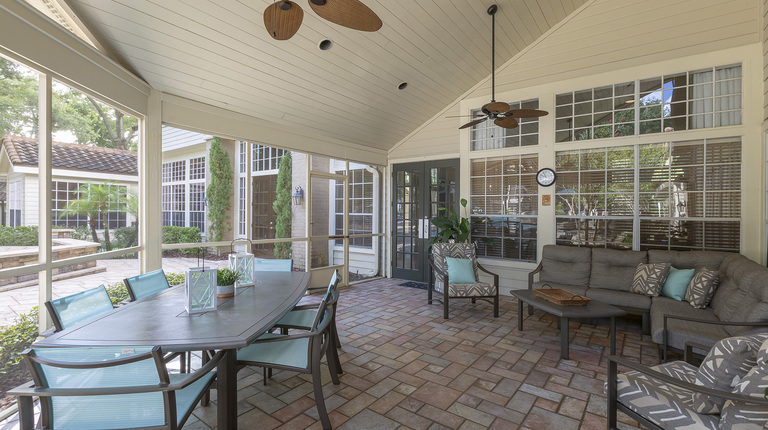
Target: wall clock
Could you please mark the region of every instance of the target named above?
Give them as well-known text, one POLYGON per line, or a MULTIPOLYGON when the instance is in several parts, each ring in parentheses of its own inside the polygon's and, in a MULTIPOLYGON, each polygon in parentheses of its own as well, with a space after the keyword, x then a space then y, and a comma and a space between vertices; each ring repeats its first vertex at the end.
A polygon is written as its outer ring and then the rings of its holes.
POLYGON ((539 185, 547 187, 553 185, 556 179, 556 174, 554 170, 550 168, 542 168, 537 172, 536 179, 539 185))

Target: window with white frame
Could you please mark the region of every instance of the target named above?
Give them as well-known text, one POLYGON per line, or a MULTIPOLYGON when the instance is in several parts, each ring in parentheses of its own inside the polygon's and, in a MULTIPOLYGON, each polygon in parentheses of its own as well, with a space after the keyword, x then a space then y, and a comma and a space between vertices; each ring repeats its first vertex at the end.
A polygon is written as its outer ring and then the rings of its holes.
POLYGON ((252 149, 252 171, 255 172, 274 170, 279 169, 279 160, 282 158, 286 151, 285 150, 257 144, 253 144, 252 149))
POLYGON ((179 161, 171 162, 167 163, 163 163, 162 168, 162 183, 178 182, 183 182, 186 178, 186 162, 183 160, 179 161))
POLYGON ((197 227, 201 233, 205 233, 205 207, 206 203, 205 190, 205 182, 194 182, 189 184, 189 219, 190 217, 189 227, 197 227))
POLYGON ((14 181, 9 183, 8 193, 9 215, 9 223, 8 225, 13 227, 22 225, 22 181, 14 181))
POLYGON ((205 180, 206 162, 206 157, 197 157, 189 160, 189 180, 205 180))
MULTIPOLYGON (((370 170, 363 168, 358 169, 350 169, 348 176, 349 186, 349 227, 348 231, 350 236, 373 233, 374 195, 374 175, 370 170)), ((344 215, 344 181, 338 180, 335 183, 335 235, 344 235, 344 215)), ((350 246, 372 248, 372 237, 350 237, 350 246)), ((340 246, 343 242, 339 240, 335 243, 340 246)), ((336 173, 344 174, 343 170, 336 173)))
MULTIPOLYGON (((69 204, 82 198, 88 198, 84 195, 91 186, 104 187, 109 187, 114 191, 110 194, 116 199, 107 203, 115 209, 107 212, 107 225, 110 230, 127 226, 126 194, 128 188, 122 185, 102 184, 95 184, 61 181, 53 181, 52 186, 53 205, 52 212, 52 225, 72 228, 83 227, 88 227, 91 214, 77 213, 69 213, 66 209, 69 204)), ((104 229, 102 214, 98 213, 95 221, 97 229, 104 229)))
POLYGON ((471 190, 469 207, 472 230, 472 240, 478 244, 478 256, 502 258, 525 261, 537 261, 538 187, 535 178, 538 168, 538 154, 525 154, 488 158, 477 158, 471 160, 470 186, 471 190))
MULTIPOLYGON (((519 126, 511 129, 496 126, 492 120, 487 120, 473 126, 471 132, 470 147, 472 151, 538 145, 539 122, 538 118, 518 118, 519 126)), ((531 100, 518 101, 509 103, 511 109, 539 109, 539 99, 529 99, 531 100)), ((471 111, 473 117, 478 116, 483 114, 480 109, 475 109, 471 111)))
POLYGON ((557 243, 632 249, 713 250, 740 251, 741 163, 741 138, 725 138, 636 145, 557 152, 556 215, 557 243))
POLYGON ((167 226, 185 226, 185 184, 176 184, 174 185, 163 185, 161 201, 162 209, 162 225, 167 226))
POLYGON ((239 179, 238 194, 238 234, 243 238, 246 234, 246 178, 241 176, 239 179))
POLYGON ((671 131, 708 128, 741 124, 742 94, 742 66, 737 64, 678 73, 560 94, 556 94, 556 142, 563 142, 665 132, 671 131))

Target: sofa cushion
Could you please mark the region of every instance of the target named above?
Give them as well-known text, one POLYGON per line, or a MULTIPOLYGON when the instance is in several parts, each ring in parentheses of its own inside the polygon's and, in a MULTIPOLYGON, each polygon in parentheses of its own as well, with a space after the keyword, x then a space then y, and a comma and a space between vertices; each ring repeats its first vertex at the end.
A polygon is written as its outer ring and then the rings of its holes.
MULTIPOLYGON (((739 336, 726 338, 719 341, 713 346, 699 367, 695 383, 698 385, 723 391, 731 392, 736 381, 746 375, 757 363, 757 354, 762 344, 768 337, 768 333, 748 336, 739 336)), ((719 414, 725 403, 725 399, 699 393, 695 393, 693 397, 694 408, 697 412, 705 414, 719 414)))
MULTIPOLYGON (((692 391, 681 387, 666 383, 636 371, 628 371, 617 376, 617 400, 631 410, 648 419, 664 429, 719 429, 719 417, 710 415, 701 415, 696 413, 692 406, 692 391)), ((674 377, 684 382, 693 383, 697 369, 688 363, 678 361, 658 365, 650 368, 666 375, 674 377)))
POLYGON ((684 300, 689 285, 695 273, 695 269, 678 269, 674 267, 670 267, 670 270, 665 280, 661 290, 661 295, 675 299, 680 301, 684 300))
POLYGON ((599 248, 594 248, 592 252, 591 271, 589 285, 590 288, 599 288, 624 291, 630 291, 633 280, 638 264, 647 263, 647 253, 644 251, 630 251, 599 248))
POLYGON ((592 250, 591 248, 578 247, 555 245, 544 245, 542 253, 542 268, 539 279, 544 282, 571 285, 585 287, 589 286, 590 271, 591 267, 590 265, 592 250))
POLYGON ((624 308, 630 308, 644 310, 650 309, 651 305, 651 297, 637 294, 631 292, 627 292, 597 288, 588 288, 585 296, 605 303, 624 308))
POLYGON ((659 250, 648 250, 648 263, 666 262, 679 269, 693 269, 706 268, 712 270, 717 270, 721 267, 722 262, 725 257, 735 253, 716 251, 681 251, 659 250))
MULTIPOLYGON (((737 401, 727 400, 722 410, 720 424, 722 429, 730 429, 747 427, 762 428, 768 426, 768 406, 737 401)), ((768 386, 768 339, 761 346, 757 356, 757 364, 734 386, 733 393, 741 395, 754 397, 765 401, 765 393, 768 386)))
MULTIPOLYGON (((692 341, 706 346, 708 350, 693 350, 699 354, 706 354, 710 347, 719 340, 731 336, 722 325, 714 324, 704 324, 696 322, 671 319, 668 322, 668 345, 679 350, 684 350, 686 341, 692 341)), ((711 308, 701 309, 695 309, 686 302, 677 301, 666 297, 653 297, 650 312, 652 338, 655 343, 662 344, 663 340, 663 318, 664 314, 693 318, 709 321, 719 322, 711 308)))
MULTIPOLYGON (((723 321, 732 322, 742 321, 757 322, 768 322, 768 269, 738 254, 733 254, 724 258, 720 271, 721 280, 710 304, 718 318, 723 321)), ((729 327, 729 332, 738 332, 743 331, 743 327, 729 327)))
POLYGON ((533 283, 533 289, 543 288, 546 284, 547 288, 562 289, 574 294, 585 296, 588 288, 583 286, 577 286, 565 284, 561 284, 550 282, 537 281, 533 283))
POLYGON ((719 284, 719 272, 700 267, 696 272, 689 285, 685 295, 685 300, 695 308, 702 309, 707 307, 715 293, 716 289, 719 284))
POLYGON ((642 264, 637 265, 635 273, 632 282, 630 291, 634 293, 654 297, 659 295, 661 291, 667 275, 670 271, 670 267, 669 263, 662 263, 642 264))

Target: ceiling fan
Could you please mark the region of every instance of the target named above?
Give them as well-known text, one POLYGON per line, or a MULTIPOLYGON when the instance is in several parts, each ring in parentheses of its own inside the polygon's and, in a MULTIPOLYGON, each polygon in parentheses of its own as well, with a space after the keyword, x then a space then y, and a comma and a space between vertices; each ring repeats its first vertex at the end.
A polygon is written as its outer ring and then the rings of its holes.
MULTIPOLYGON (((379 30, 382 26, 382 21, 371 9, 358 0, 309 0, 309 5, 320 17, 339 25, 356 30, 372 32, 379 30)), ((303 9, 296 3, 289 0, 279 0, 268 6, 263 15, 265 27, 271 37, 277 40, 288 40, 298 31, 303 19, 303 9)))
POLYGON ((548 115, 547 111, 532 109, 511 109, 509 104, 495 101, 495 15, 498 9, 498 5, 492 5, 488 8, 487 13, 492 16, 492 94, 491 101, 481 108, 483 115, 459 127, 459 130, 473 126, 489 119, 494 120, 494 124, 500 127, 510 129, 518 127, 518 119, 523 118, 533 118, 548 115))

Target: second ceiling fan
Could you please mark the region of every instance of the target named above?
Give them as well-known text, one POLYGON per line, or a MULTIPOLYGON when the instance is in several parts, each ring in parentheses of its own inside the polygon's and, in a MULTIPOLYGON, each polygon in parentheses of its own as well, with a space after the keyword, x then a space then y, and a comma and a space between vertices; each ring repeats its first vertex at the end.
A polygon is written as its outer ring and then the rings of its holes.
POLYGON ((498 5, 493 5, 488 8, 487 13, 492 16, 492 94, 491 101, 481 108, 482 115, 463 125, 459 129, 467 128, 483 122, 490 119, 494 120, 494 124, 500 127, 510 129, 518 127, 518 119, 525 118, 534 118, 549 115, 546 111, 534 109, 512 109, 508 103, 495 101, 495 15, 498 10, 498 5))

